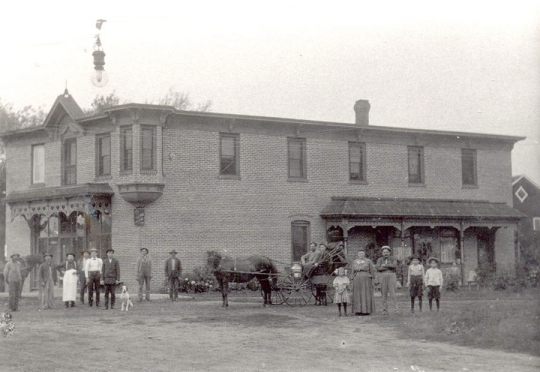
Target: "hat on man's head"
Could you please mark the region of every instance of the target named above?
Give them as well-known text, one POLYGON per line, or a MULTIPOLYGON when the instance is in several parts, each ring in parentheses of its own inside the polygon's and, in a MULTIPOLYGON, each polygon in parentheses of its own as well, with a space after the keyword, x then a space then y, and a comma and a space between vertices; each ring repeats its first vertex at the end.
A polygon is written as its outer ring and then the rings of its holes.
POLYGON ((313 246, 313 245, 317 246, 318 245, 317 242, 313 241, 312 241, 310 245, 313 246))
POLYGON ((170 251, 169 254, 177 254, 177 253, 174 249, 170 251))
POLYGON ((440 260, 436 258, 436 257, 430 257, 427 261, 429 265, 431 262, 431 261, 435 261, 438 265, 439 261, 440 260))
POLYGON ((143 248, 140 249, 141 253, 143 250, 146 251, 146 253, 149 253, 149 250, 148 249, 143 247, 143 248))
POLYGON ((90 251, 91 252, 97 252, 99 251, 95 248, 91 248, 90 251))
POLYGON ((387 250, 391 253, 392 253, 392 249, 388 246, 383 246, 381 249, 381 253, 385 251, 386 250, 387 250))
POLYGON ((52 253, 46 253, 45 252, 44 257, 50 256, 52 259, 53 255, 52 253))
POLYGON ((110 248, 106 250, 106 253, 110 252, 115 253, 114 249, 110 248))
POLYGON ((66 257, 70 255, 73 255, 71 256, 75 257, 75 254, 72 252, 68 252, 67 254, 66 252, 66 257))
POLYGON ((18 258, 21 256, 17 253, 13 253, 10 257, 11 258, 15 258, 13 257, 18 258))
POLYGON ((90 251, 88 250, 84 250, 80 253, 82 254, 86 253, 90 253, 90 251))

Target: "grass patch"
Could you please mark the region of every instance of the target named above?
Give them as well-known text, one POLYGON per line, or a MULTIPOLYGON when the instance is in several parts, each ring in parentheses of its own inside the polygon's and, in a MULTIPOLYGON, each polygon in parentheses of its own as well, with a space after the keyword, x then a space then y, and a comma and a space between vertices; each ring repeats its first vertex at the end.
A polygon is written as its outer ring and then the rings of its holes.
POLYGON ((484 291, 476 292, 476 298, 470 291, 453 293, 447 296, 443 292, 443 300, 440 313, 430 312, 425 299, 424 313, 407 314, 402 317, 393 317, 383 318, 382 322, 387 322, 393 325, 403 337, 430 341, 447 342, 459 345, 502 350, 512 352, 526 353, 531 355, 540 356, 540 314, 538 290, 531 290, 524 294, 520 294, 504 291, 484 291))

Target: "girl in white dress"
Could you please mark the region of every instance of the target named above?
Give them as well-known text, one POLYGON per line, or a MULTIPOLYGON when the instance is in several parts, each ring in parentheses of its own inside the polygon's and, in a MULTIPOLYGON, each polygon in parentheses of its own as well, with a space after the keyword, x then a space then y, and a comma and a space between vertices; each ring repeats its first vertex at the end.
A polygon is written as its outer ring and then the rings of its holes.
POLYGON ((340 267, 337 271, 338 275, 333 282, 333 286, 335 289, 335 294, 334 301, 338 306, 339 316, 342 316, 341 310, 341 306, 343 305, 344 311, 345 316, 347 316, 347 305, 350 301, 350 297, 349 290, 350 282, 349 278, 345 274, 345 269, 340 267))

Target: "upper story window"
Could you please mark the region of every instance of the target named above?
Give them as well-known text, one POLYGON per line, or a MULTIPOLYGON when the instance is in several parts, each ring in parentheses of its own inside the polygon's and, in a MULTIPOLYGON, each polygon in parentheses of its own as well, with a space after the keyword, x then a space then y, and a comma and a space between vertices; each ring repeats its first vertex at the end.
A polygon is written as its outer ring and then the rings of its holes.
POLYGON ((157 170, 156 163, 156 126, 141 126, 141 170, 157 170))
POLYGON ((120 172, 128 172, 133 170, 133 131, 132 126, 124 126, 120 128, 120 172))
POLYGON ((288 138, 288 179, 307 179, 306 152, 306 140, 303 138, 288 138))
POLYGON ((365 166, 366 162, 366 151, 364 143, 353 142, 349 142, 349 181, 366 181, 366 168, 365 166))
POLYGON ((76 138, 64 140, 62 147, 62 185, 73 185, 77 183, 76 177, 77 169, 76 170, 77 162, 77 145, 76 138))
POLYGON ((220 175, 229 176, 240 176, 239 167, 239 134, 220 133, 220 175))
POLYGON ((408 146, 408 176, 409 184, 422 184, 425 182, 424 169, 424 148, 419 146, 408 146))
POLYGON ((44 183, 45 181, 44 174, 45 176, 45 145, 43 144, 32 145, 32 175, 31 180, 32 184, 44 183))
POLYGON ((107 176, 111 175, 111 137, 110 133, 106 134, 96 135, 96 153, 97 157, 96 162, 96 176, 107 176))
POLYGON ((462 182, 463 186, 477 186, 477 177, 476 160, 477 154, 475 149, 462 149, 462 182))

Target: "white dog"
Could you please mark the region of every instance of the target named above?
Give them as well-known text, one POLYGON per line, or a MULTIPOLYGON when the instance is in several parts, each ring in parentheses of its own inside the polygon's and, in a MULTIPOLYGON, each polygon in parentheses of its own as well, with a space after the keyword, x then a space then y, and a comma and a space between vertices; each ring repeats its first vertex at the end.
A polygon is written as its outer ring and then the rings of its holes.
POLYGON ((120 297, 121 301, 122 301, 121 306, 121 311, 129 311, 129 308, 134 306, 130 298, 130 296, 126 285, 123 285, 120 297))

